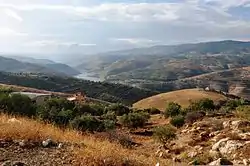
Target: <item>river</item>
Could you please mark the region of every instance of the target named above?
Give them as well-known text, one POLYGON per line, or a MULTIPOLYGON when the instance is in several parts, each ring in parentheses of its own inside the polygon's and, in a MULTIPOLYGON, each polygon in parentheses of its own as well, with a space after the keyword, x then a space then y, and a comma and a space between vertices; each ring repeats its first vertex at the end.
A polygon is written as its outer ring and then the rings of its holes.
POLYGON ((85 73, 81 73, 81 74, 74 77, 81 79, 88 80, 96 82, 99 82, 104 81, 102 79, 96 76, 94 76, 94 73, 90 73, 86 72, 85 73))

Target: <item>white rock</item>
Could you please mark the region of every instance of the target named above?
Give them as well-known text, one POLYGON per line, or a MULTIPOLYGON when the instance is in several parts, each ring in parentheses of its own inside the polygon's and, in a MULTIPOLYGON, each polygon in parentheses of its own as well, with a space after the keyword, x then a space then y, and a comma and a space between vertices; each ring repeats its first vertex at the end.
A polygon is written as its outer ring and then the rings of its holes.
POLYGON ((213 145, 212 148, 213 151, 219 150, 219 148, 223 145, 221 144, 226 144, 224 143, 230 139, 228 138, 224 138, 222 139, 213 145))
POLYGON ((211 165, 214 166, 227 165, 233 165, 233 163, 228 160, 220 158, 219 159, 212 162, 207 165, 211 165))
POLYGON ((230 128, 231 122, 232 121, 227 121, 223 122, 223 128, 230 128))
POLYGON ((7 123, 14 123, 21 124, 22 122, 21 121, 16 119, 17 118, 10 118, 12 119, 8 119, 7 123))
POLYGON ((248 160, 247 159, 243 159, 243 164, 246 166, 248 166, 248 160))
POLYGON ((228 154, 231 154, 236 150, 244 146, 243 145, 243 144, 238 141, 232 140, 230 140, 228 141, 220 147, 219 146, 219 150, 221 154, 226 154, 224 155, 228 154))

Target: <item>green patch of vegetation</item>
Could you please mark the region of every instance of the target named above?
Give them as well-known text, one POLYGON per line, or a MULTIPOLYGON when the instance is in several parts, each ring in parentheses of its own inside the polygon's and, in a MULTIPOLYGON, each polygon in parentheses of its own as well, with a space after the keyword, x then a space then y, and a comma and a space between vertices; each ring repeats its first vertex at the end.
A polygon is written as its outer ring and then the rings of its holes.
POLYGON ((127 114, 126 114, 121 117, 120 120, 121 124, 125 126, 130 128, 134 128, 143 127, 146 123, 149 120, 150 116, 148 113, 140 112, 135 112, 127 114))
POLYGON ((165 110, 164 114, 165 118, 176 116, 180 114, 181 110, 181 106, 179 104, 172 102, 171 102, 167 104, 167 108, 165 110))
POLYGON ((176 116, 171 118, 170 123, 171 124, 174 126, 178 128, 182 127, 185 123, 185 117, 182 115, 178 115, 176 116))
POLYGON ((176 138, 176 130, 173 126, 169 125, 165 125, 167 126, 163 126, 155 128, 153 132, 154 133, 153 136, 155 140, 164 145, 165 145, 170 141, 176 138))

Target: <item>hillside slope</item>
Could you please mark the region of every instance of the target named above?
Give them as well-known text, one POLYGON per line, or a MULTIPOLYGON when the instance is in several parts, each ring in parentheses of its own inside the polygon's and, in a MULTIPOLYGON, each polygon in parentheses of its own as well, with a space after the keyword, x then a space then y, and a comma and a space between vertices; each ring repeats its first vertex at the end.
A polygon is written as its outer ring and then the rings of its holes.
POLYGON ((216 71, 249 66, 250 62, 249 53, 250 55, 250 42, 228 41, 221 41, 217 42, 209 42, 205 43, 189 44, 170 46, 157 46, 146 48, 140 48, 136 49, 112 52, 105 53, 96 55, 91 58, 82 59, 82 64, 77 67, 80 70, 88 70, 99 74, 109 81, 126 81, 135 79, 157 81, 171 81, 216 71))
POLYGON ((58 63, 54 63, 49 61, 37 60, 36 62, 35 58, 33 61, 24 59, 20 61, 16 59, 9 58, 1 56, 0 57, 0 71, 17 73, 21 72, 28 73, 42 73, 60 75, 64 76, 62 75, 72 76, 80 74, 80 72, 74 69, 67 65, 58 63))
MULTIPOLYGON (((83 135, 75 131, 69 129, 63 130, 52 125, 43 123, 27 118, 13 117, 2 114, 0 114, 0 124, 1 128, 0 133, 0 164, 6 164, 10 162, 17 163, 21 163, 26 166, 38 166, 61 165, 74 166, 97 165, 110 165, 114 166, 119 165, 133 165, 137 166, 141 165, 150 166, 157 164, 157 156, 150 156, 150 152, 141 151, 140 149, 126 149, 114 142, 112 143, 104 139, 99 139, 92 135, 87 134, 83 135), (56 145, 51 145, 45 148, 41 143, 50 138, 56 145), (60 143, 63 146, 59 146, 60 143)), ((167 164, 166 160, 162 159, 161 164, 167 164)))
POLYGON ((187 107, 192 99, 194 101, 199 100, 205 98, 209 98, 215 101, 226 99, 224 96, 213 92, 207 92, 202 90, 196 89, 184 89, 186 90, 182 90, 165 93, 150 97, 142 100, 134 104, 133 105, 134 108, 143 109, 155 107, 153 108, 157 108, 163 111, 165 109, 168 102, 175 102, 179 104, 184 107, 187 107))

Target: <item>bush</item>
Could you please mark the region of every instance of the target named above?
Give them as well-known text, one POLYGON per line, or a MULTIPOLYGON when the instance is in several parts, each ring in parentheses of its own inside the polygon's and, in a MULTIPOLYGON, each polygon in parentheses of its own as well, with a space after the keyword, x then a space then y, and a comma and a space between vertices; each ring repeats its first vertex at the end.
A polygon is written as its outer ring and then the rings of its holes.
POLYGON ((34 116, 36 113, 36 107, 28 96, 18 94, 14 94, 10 96, 7 106, 7 109, 9 113, 19 115, 32 116, 34 116))
POLYGON ((105 131, 107 131, 112 130, 116 128, 116 121, 112 120, 105 119, 103 122, 104 124, 105 131))
POLYGON ((105 120, 108 120, 117 121, 117 117, 115 113, 110 111, 106 112, 108 113, 102 115, 101 118, 105 120))
POLYGON ((165 125, 167 126, 158 127, 154 129, 153 133, 154 133, 153 135, 154 139, 164 145, 168 143, 170 141, 176 138, 176 130, 173 126, 169 125, 165 125))
POLYGON ((105 129, 103 122, 98 119, 97 118, 90 115, 82 115, 84 116, 74 118, 70 123, 71 127, 74 129, 80 130, 83 131, 91 131, 89 132, 98 131, 104 131, 104 127, 105 129))
POLYGON ((122 116, 120 120, 122 124, 123 125, 130 128, 134 128, 143 127, 149 119, 150 117, 151 116, 147 113, 140 112, 138 113, 129 113, 127 116, 126 114, 122 116))
POLYGON ((226 109, 233 110, 237 108, 237 107, 245 105, 245 101, 243 100, 228 100, 225 106, 226 107, 228 108, 226 109))
POLYGON ((177 115, 179 116, 172 117, 170 121, 170 123, 174 126, 178 128, 182 127, 185 123, 185 117, 181 115, 177 115))
POLYGON ((250 106, 240 106, 238 107, 237 108, 235 114, 237 117, 245 119, 250 120, 250 106))
POLYGON ((188 123, 193 123, 198 120, 204 117, 205 115, 205 113, 203 112, 188 112, 185 118, 185 122, 188 123))
POLYGON ((195 102, 191 102, 189 108, 191 111, 210 111, 215 109, 215 105, 213 101, 213 100, 206 98, 205 99, 201 99, 201 100, 195 102))
POLYGON ((72 110, 64 110, 60 111, 56 117, 55 122, 56 124, 65 126, 69 124, 70 120, 72 120, 74 118, 74 114, 72 110))
POLYGON ((164 113, 165 118, 176 116, 180 114, 181 110, 181 106, 178 104, 173 102, 169 102, 171 103, 168 103, 167 107, 164 113))
POLYGON ((108 132, 108 140, 111 142, 116 142, 123 146, 123 147, 128 148, 132 148, 135 144, 131 137, 128 135, 123 133, 119 133, 112 131, 113 132, 108 132))
POLYGON ((150 109, 145 109, 144 111, 152 115, 161 114, 161 111, 159 109, 155 108, 148 108, 150 109))
POLYGON ((118 116, 122 116, 122 115, 130 113, 130 109, 127 107, 120 104, 114 104, 106 108, 107 113, 108 111, 115 112, 116 115, 118 116))

